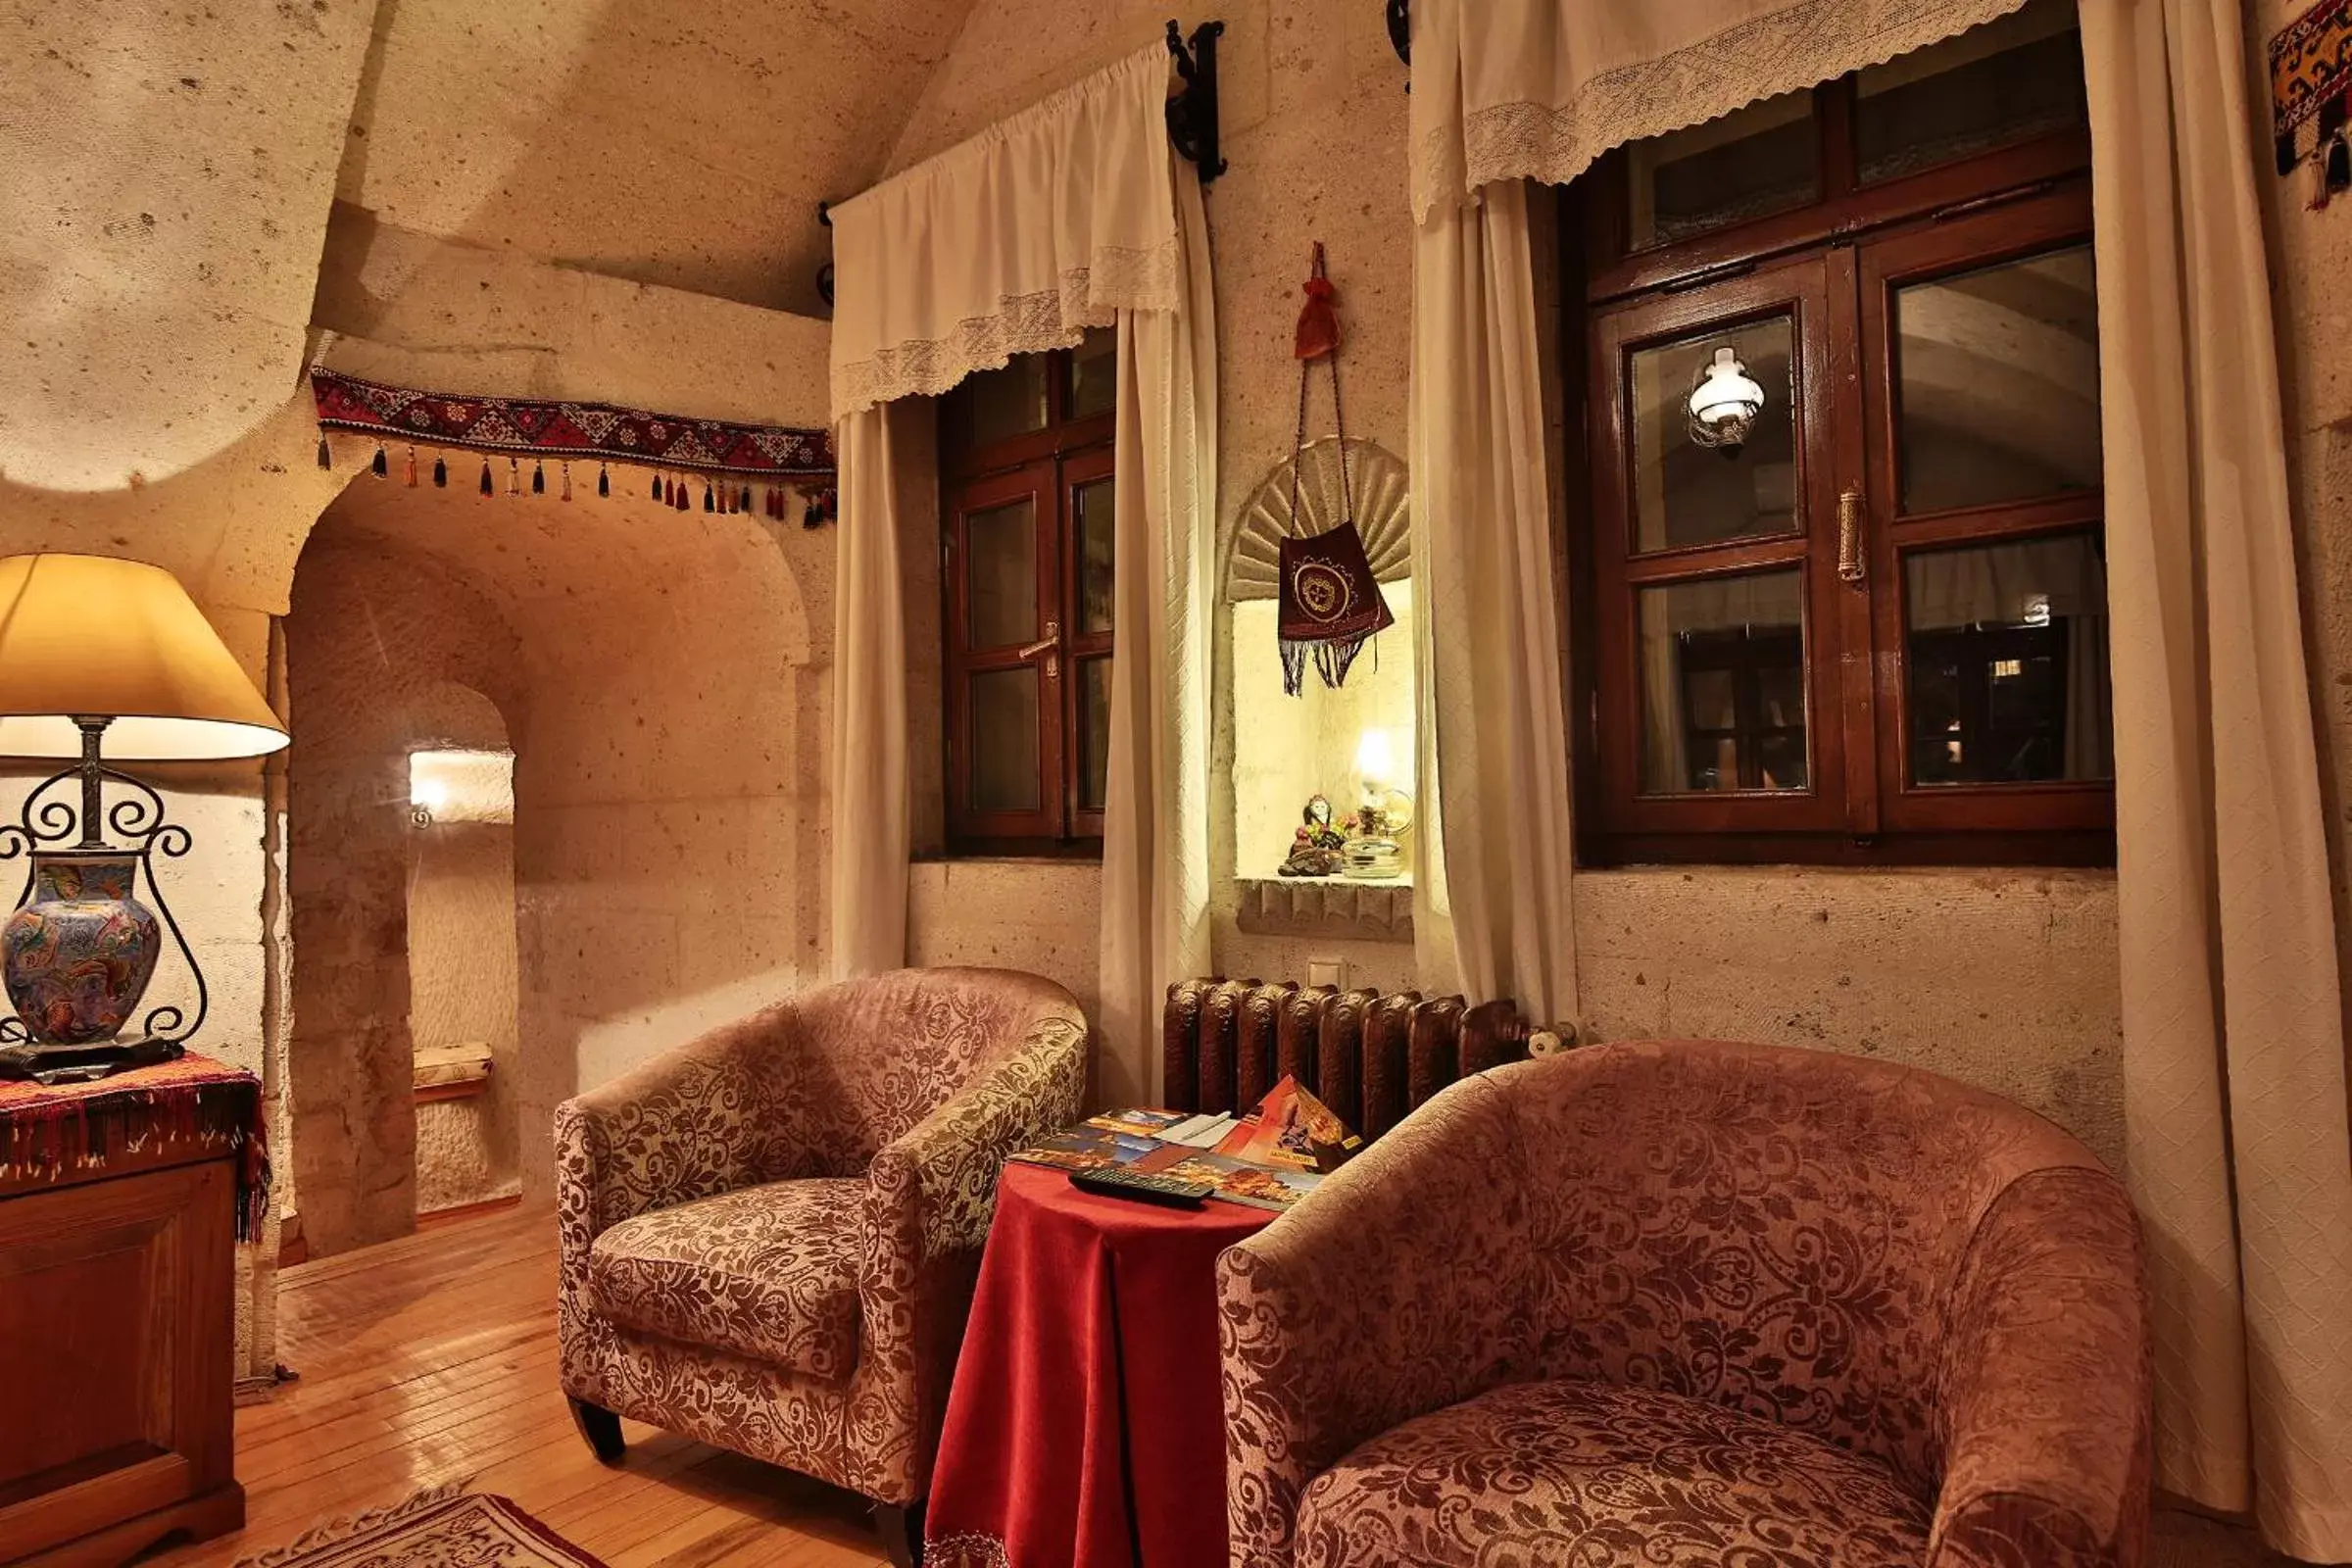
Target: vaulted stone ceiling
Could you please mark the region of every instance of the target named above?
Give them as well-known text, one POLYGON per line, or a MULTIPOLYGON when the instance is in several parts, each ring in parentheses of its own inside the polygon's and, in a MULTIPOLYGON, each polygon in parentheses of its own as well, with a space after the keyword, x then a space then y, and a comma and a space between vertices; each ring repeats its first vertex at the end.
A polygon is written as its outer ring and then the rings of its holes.
POLYGON ((282 408, 298 383, 320 264, 350 267, 383 227, 770 308, 819 311, 813 274, 830 248, 813 208, 871 184, 960 26, 971 0, 152 0, 142 5, 0 0, 0 318, 10 328, 0 393, 0 504, 24 493, 116 494, 198 468, 282 408))
POLYGON ((335 195, 401 228, 519 251, 534 258, 759 305, 817 312, 814 272, 829 251, 815 203, 850 196, 877 178, 901 128, 953 42, 972 0, 380 0, 335 195))

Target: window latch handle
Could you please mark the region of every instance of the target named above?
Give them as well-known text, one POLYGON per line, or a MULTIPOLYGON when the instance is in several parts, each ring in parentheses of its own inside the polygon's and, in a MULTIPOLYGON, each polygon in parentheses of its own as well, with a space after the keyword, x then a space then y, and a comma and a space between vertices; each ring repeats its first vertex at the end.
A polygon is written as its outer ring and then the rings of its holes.
POLYGON ((1857 489, 1846 489, 1838 497, 1838 576, 1848 584, 1860 584, 1866 580, 1867 568, 1860 547, 1862 497, 1857 489))
POLYGON ((1048 620, 1045 624, 1046 636, 1018 650, 1016 657, 1025 661, 1033 659, 1042 654, 1046 654, 1045 672, 1049 679, 1058 677, 1058 650, 1060 642, 1060 628, 1057 620, 1048 620))

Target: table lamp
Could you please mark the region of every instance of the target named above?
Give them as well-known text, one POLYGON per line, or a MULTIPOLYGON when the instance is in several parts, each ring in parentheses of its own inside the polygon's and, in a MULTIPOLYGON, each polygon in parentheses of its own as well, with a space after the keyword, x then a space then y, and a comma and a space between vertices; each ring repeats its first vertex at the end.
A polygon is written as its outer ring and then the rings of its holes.
POLYGON ((154 856, 179 858, 193 843, 186 827, 168 821, 161 795, 108 761, 215 760, 262 756, 288 744, 284 726, 176 579, 160 566, 65 553, 0 559, 0 757, 74 760, 29 791, 14 823, 0 823, 0 860, 27 858, 27 879, 16 910, 0 928, 0 975, 16 1015, 0 1020, 0 1077, 29 1077, 50 1083, 88 1079, 178 1056, 203 1022, 210 1000, 200 968, 154 877, 154 856), (194 1017, 175 1004, 154 1007, 123 1040, 157 965, 167 929, 196 981, 194 1017), (153 910, 137 896, 142 871, 153 910))

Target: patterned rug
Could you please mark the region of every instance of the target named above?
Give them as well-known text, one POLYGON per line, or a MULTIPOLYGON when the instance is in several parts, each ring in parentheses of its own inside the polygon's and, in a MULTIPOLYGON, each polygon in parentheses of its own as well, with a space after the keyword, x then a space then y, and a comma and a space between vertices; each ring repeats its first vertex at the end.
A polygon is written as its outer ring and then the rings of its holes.
POLYGON ((455 1485, 420 1494, 400 1504, 316 1527, 289 1544, 238 1561, 236 1568, 604 1568, 602 1562, 564 1542, 506 1497, 466 1492, 455 1485))

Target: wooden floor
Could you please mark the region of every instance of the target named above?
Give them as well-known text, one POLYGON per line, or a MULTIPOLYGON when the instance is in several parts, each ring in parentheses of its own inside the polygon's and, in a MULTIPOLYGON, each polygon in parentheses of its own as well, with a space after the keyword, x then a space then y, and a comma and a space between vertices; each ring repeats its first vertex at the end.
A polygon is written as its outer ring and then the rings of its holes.
POLYGON ((551 1210, 523 1208, 434 1229, 400 1241, 299 1265, 280 1273, 278 1358, 302 1376, 267 1402, 237 1412, 237 1475, 248 1493, 245 1532, 147 1559, 147 1568, 218 1568, 288 1541, 330 1518, 400 1501, 417 1491, 455 1481, 506 1496, 611 1568, 858 1568, 882 1562, 864 1503, 847 1492, 628 1422, 629 1453, 619 1469, 599 1466, 574 1429, 557 1381, 555 1223, 551 1210))

